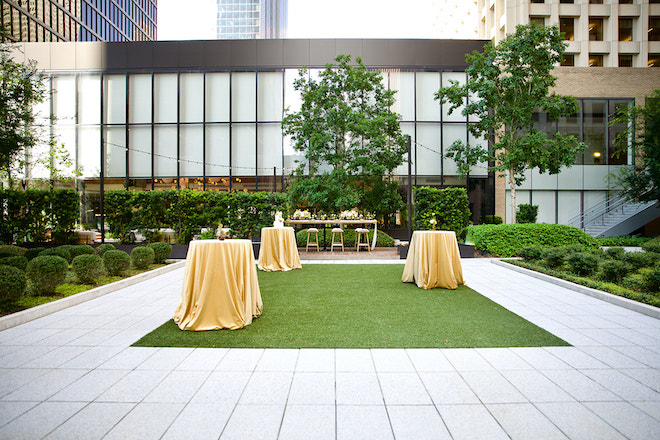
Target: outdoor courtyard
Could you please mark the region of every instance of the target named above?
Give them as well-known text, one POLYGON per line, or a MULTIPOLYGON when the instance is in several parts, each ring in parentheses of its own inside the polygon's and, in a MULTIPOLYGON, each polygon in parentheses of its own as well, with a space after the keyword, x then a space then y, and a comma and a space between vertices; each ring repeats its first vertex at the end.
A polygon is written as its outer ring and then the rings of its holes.
MULTIPOLYGON (((133 343, 171 319, 181 293, 184 270, 182 262, 155 277, 0 332, 0 438, 7 439, 262 439, 390 439, 501 439, 651 439, 660 434, 660 320, 653 317, 496 264, 493 258, 462 259, 466 286, 572 345, 547 347, 421 349, 259 349, 131 347, 133 343)), ((404 260, 360 260, 302 260, 304 273, 306 264, 402 264, 404 260)))

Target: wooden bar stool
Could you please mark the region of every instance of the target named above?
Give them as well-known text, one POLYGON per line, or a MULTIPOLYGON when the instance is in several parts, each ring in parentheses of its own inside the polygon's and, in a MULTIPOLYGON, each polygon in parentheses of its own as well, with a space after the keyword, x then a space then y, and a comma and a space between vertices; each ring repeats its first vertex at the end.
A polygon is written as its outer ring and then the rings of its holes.
POLYGON ((362 247, 366 247, 369 252, 371 249, 369 245, 369 241, 368 234, 369 230, 365 228, 356 228, 355 231, 356 235, 356 239, 355 243, 356 247, 356 251, 359 252, 361 246, 362 247), (364 238, 364 241, 361 240, 364 238))
POLYGON ((333 228, 332 231, 331 248, 331 252, 332 252, 335 246, 340 246, 343 253, 344 249, 343 238, 343 229, 339 228, 333 228), (335 241, 337 236, 339 241, 335 241))
POLYGON ((319 247, 318 234, 318 229, 316 228, 309 228, 307 231, 307 236, 306 251, 308 251, 310 246, 316 246, 318 252, 319 251, 320 251, 319 247), (315 241, 311 241, 311 237, 315 239, 315 241))

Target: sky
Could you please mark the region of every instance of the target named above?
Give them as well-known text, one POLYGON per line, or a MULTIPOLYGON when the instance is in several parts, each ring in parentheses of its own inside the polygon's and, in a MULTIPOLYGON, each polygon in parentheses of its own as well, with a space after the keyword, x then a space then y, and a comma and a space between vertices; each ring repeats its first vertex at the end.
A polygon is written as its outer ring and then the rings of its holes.
MULTIPOLYGON (((289 21, 288 38, 450 38, 454 39, 477 38, 477 13, 475 0, 289 0, 289 21)), ((189 7, 181 11, 182 0, 158 0, 158 40, 216 39, 217 0, 188 0, 184 3, 189 7)))

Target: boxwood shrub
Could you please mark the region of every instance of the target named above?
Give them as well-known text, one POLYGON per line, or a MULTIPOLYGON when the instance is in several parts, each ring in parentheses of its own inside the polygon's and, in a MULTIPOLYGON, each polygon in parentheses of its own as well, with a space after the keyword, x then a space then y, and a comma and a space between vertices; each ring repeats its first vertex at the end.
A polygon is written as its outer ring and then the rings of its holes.
POLYGON ((527 246, 536 245, 544 247, 550 246, 577 245, 585 249, 597 247, 597 241, 592 237, 576 227, 554 224, 508 224, 504 225, 476 225, 468 227, 466 242, 474 245, 477 250, 489 253, 496 256, 509 257, 517 255, 520 249, 527 246))
POLYGON ((135 268, 140 269, 145 269, 154 262, 154 257, 155 253, 153 249, 145 246, 134 247, 131 252, 130 256, 132 264, 135 268))
POLYGON ((172 248, 170 244, 163 242, 158 242, 154 243, 151 243, 146 246, 154 250, 154 263, 161 264, 165 262, 165 260, 169 258, 171 254, 172 248))
POLYGON ((619 246, 614 246, 616 247, 611 247, 609 248, 605 251, 606 255, 607 255, 612 258, 618 260, 622 259, 626 253, 625 249, 624 248, 619 246))
POLYGON ((660 253, 660 236, 659 236, 641 245, 642 249, 647 252, 649 252, 660 253))
POLYGON ((651 252, 626 252, 622 258, 622 260, 627 262, 631 264, 633 268, 638 269, 646 267, 652 267, 656 261, 660 260, 660 254, 651 252))
POLYGON ((600 266, 600 275, 604 280, 614 282, 619 281, 629 274, 633 269, 632 265, 624 261, 613 259, 611 260, 603 261, 600 266))
POLYGON ((25 273, 15 267, 6 265, 0 265, 0 304, 5 305, 10 304, 20 298, 24 294, 27 283, 25 273))
POLYGON ((24 255, 28 260, 29 261, 38 256, 39 256, 40 252, 46 249, 47 248, 41 247, 33 247, 35 248, 30 248, 26 251, 24 255))
POLYGON ((104 275, 105 271, 102 258, 95 254, 82 254, 75 257, 72 262, 72 270, 80 282, 84 284, 94 284, 96 280, 104 275))
MULTIPOLYGON (((394 247, 394 239, 384 232, 378 231, 376 243, 376 247, 394 247)), ((355 229, 344 229, 343 240, 345 247, 350 247, 355 245, 355 229)), ((297 247, 305 247, 307 238, 307 229, 303 229, 297 232, 296 237, 297 247)), ((325 241, 325 246, 329 248, 331 244, 332 233, 329 227, 326 232, 325 241)), ((324 248, 324 242, 323 229, 319 227, 319 246, 324 248)), ((373 238, 373 231, 371 228, 368 235, 369 237, 369 242, 371 245, 373 238)))
POLYGON ((95 250, 92 246, 88 245, 73 245, 68 249, 72 256, 72 262, 74 258, 80 255, 84 255, 95 254, 95 250))
POLYGON ((24 254, 28 250, 24 248, 19 246, 11 245, 0 245, 0 257, 11 256, 24 256, 24 254))
POLYGON ((109 243, 105 243, 100 245, 95 249, 95 253, 98 255, 102 258, 105 252, 109 250, 115 250, 116 248, 113 244, 109 243))
POLYGON ((38 256, 58 256, 64 259, 69 263, 72 259, 71 254, 68 249, 64 246, 59 246, 54 248, 47 248, 40 252, 38 256))
POLYGON ((50 295, 54 293, 57 286, 64 283, 68 267, 68 263, 66 259, 57 255, 40 255, 29 262, 27 268, 27 276, 35 292, 40 295, 50 295))
POLYGON ((102 259, 105 267, 109 275, 116 276, 123 276, 130 267, 131 258, 126 252, 119 250, 113 249, 105 252, 102 259))
POLYGON ((570 253, 566 259, 567 263, 571 269, 571 271, 579 276, 588 276, 594 273, 597 269, 599 265, 599 260, 597 256, 593 254, 585 252, 578 253, 570 253))
POLYGON ((527 261, 533 261, 538 260, 541 258, 543 251, 543 247, 536 245, 526 246, 519 250, 518 255, 527 261))
POLYGON ((21 256, 13 256, 9 257, 0 258, 0 265, 6 265, 15 267, 25 273, 27 267, 28 261, 27 257, 21 256))

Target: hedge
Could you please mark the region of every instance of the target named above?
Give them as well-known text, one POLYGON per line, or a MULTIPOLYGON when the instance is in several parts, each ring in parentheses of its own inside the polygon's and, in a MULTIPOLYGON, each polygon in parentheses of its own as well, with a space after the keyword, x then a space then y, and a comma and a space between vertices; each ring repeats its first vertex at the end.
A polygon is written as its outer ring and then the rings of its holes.
POLYGON ((262 192, 251 193, 239 192, 231 193, 227 192, 184 190, 134 192, 125 190, 113 190, 105 193, 105 204, 106 220, 109 232, 121 239, 123 243, 132 241, 130 230, 140 230, 150 242, 159 240, 157 230, 163 228, 170 228, 174 230, 180 243, 187 243, 204 228, 217 228, 220 223, 225 227, 231 228, 232 236, 238 238, 248 238, 252 236, 258 236, 262 227, 272 226, 276 211, 282 211, 285 218, 288 214, 287 194, 262 192))
MULTIPOLYGON (((386 233, 378 231, 377 236, 376 247, 394 247, 394 239, 386 233)), ((343 237, 344 247, 355 247, 355 230, 347 228, 348 229, 344 229, 343 237)), ((321 248, 325 247, 330 248, 332 236, 331 230, 329 227, 326 231, 325 240, 324 242, 323 229, 319 227, 319 247, 321 248)), ((296 237, 297 247, 305 247, 307 240, 307 229, 303 229, 297 232, 296 237)), ((368 235, 369 239, 369 244, 371 245, 373 238, 373 231, 371 228, 368 235)))
POLYGON ((435 219, 437 223, 435 229, 442 230, 451 230, 455 231, 457 236, 469 225, 470 217, 469 202, 465 188, 450 188, 440 189, 428 187, 414 188, 415 212, 413 223, 415 229, 433 229, 430 220, 435 219))
POLYGON ((507 224, 505 225, 474 225, 467 228, 466 242, 474 245, 475 249, 502 257, 509 257, 517 255, 522 248, 534 245, 545 246, 578 245, 585 249, 598 247, 597 240, 575 227, 565 225, 547 224, 507 224))
POLYGON ((56 255, 40 255, 29 262, 27 268, 27 278, 31 281, 34 291, 39 295, 50 295, 55 293, 55 288, 59 285, 64 283, 68 267, 68 263, 66 259, 56 255))

